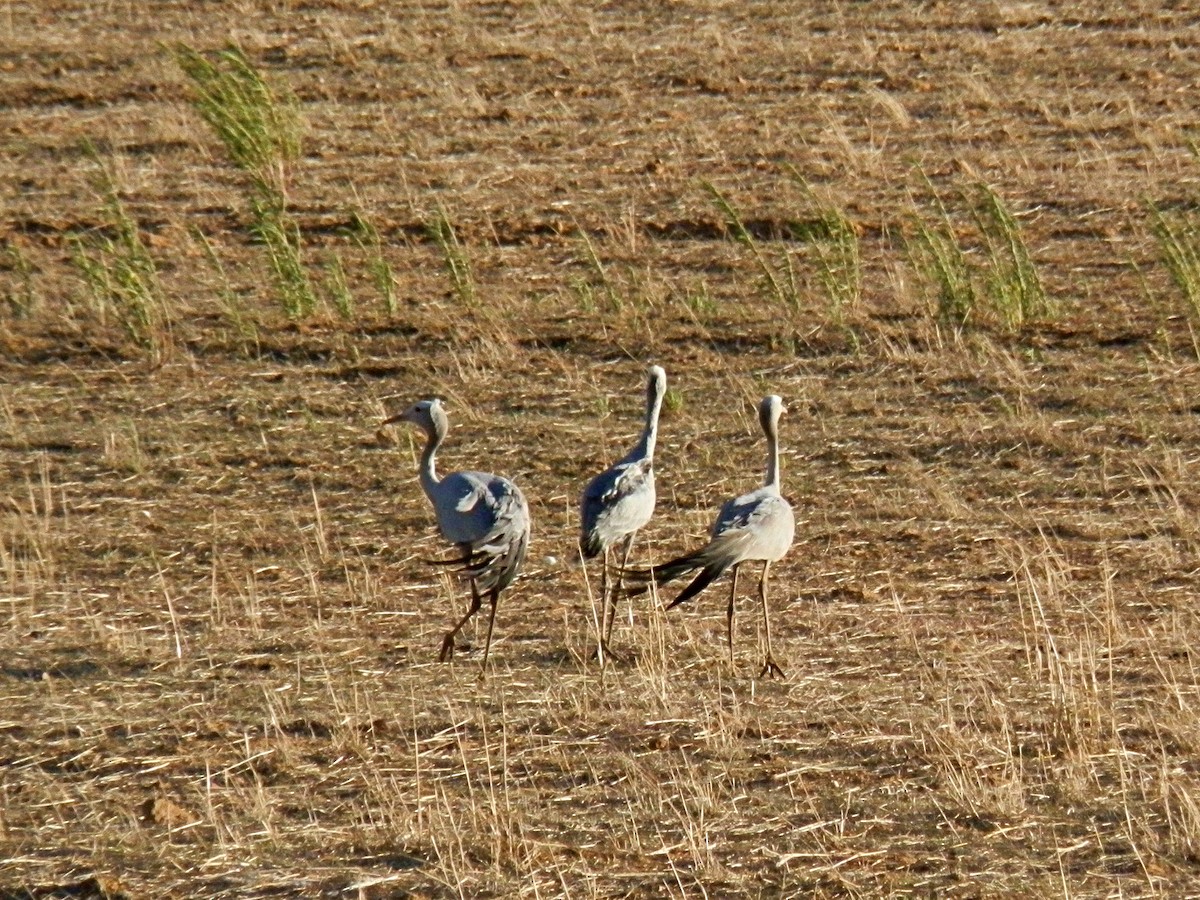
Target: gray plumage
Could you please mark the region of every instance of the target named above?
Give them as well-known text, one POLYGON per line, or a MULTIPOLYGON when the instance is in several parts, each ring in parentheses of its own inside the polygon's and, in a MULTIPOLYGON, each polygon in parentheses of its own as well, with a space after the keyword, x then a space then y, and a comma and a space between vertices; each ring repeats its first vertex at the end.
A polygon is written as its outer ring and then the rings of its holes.
POLYGON ((710 541, 698 550, 643 571, 629 573, 644 584, 651 580, 661 584, 693 571, 700 570, 690 584, 668 605, 668 609, 685 602, 695 596, 727 570, 732 570, 732 583, 727 611, 728 643, 731 662, 733 658, 733 620, 738 571, 741 564, 748 561, 760 561, 764 563, 759 588, 763 609, 766 643, 766 658, 760 674, 784 674, 772 657, 767 596, 767 584, 770 565, 783 557, 793 542, 795 526, 792 507, 781 495, 778 459, 778 419, 785 409, 781 398, 770 394, 760 402, 759 417, 768 445, 766 472, 763 487, 731 499, 724 504, 713 526, 710 541))
POLYGON ((600 652, 612 655, 608 645, 616 615, 616 605, 621 587, 621 574, 627 565, 636 533, 648 522, 654 512, 656 497, 653 457, 656 445, 658 420, 666 390, 666 373, 660 366, 651 366, 648 372, 644 429, 638 443, 625 457, 592 479, 583 491, 581 504, 579 548, 585 559, 602 555, 600 652), (611 547, 620 543, 622 547, 616 582, 610 590, 611 547))
POLYGON ((531 522, 527 503, 520 489, 508 479, 492 474, 474 471, 456 472, 440 478, 436 471, 435 456, 449 428, 449 421, 439 399, 419 401, 404 412, 387 419, 384 425, 402 421, 419 426, 428 438, 420 462, 420 484, 433 506, 441 535, 458 549, 462 559, 456 560, 470 584, 472 599, 470 609, 444 638, 440 658, 445 660, 453 657, 455 636, 482 605, 482 594, 487 593, 490 604, 490 615, 482 665, 486 666, 499 595, 515 578, 527 551, 530 535, 531 522))

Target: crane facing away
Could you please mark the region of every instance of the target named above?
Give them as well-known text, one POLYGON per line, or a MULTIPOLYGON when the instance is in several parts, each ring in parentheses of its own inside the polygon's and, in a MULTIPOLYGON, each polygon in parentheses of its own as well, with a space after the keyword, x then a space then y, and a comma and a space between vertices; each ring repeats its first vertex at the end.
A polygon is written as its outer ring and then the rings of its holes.
POLYGON ((591 480, 583 491, 581 502, 579 549, 585 559, 602 555, 601 598, 601 617, 598 654, 612 656, 609 645, 622 583, 622 574, 627 566, 636 533, 651 519, 656 503, 656 496, 653 460, 657 437, 658 420, 666 389, 666 374, 663 368, 654 365, 648 370, 645 422, 641 438, 627 455, 591 480), (615 586, 609 584, 612 546, 621 545, 621 560, 616 572, 615 586))
POLYGON ((713 526, 709 542, 698 550, 645 570, 633 570, 629 574, 641 583, 633 591, 645 590, 649 582, 665 583, 694 570, 700 570, 693 580, 666 608, 672 608, 691 599, 727 570, 731 570, 731 587, 727 609, 728 646, 731 664, 733 660, 733 620, 739 568, 746 561, 761 561, 763 565, 759 586, 765 631, 766 655, 760 675, 785 675, 773 658, 767 596, 768 576, 771 564, 783 558, 793 542, 795 526, 793 509, 781 495, 778 450, 778 421, 785 408, 780 396, 770 395, 762 399, 759 408, 759 419, 767 441, 766 477, 762 487, 727 501, 721 509, 713 526))

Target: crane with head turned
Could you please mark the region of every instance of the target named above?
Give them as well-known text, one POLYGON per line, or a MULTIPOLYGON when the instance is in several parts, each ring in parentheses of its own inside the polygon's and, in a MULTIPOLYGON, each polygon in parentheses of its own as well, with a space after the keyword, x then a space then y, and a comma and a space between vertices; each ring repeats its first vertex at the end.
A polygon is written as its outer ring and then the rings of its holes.
POLYGON ((444 637, 439 658, 443 661, 453 658, 456 635, 480 608, 485 593, 489 601, 490 613, 481 670, 486 667, 500 592, 513 582, 527 552, 531 524, 528 505, 520 489, 511 481, 498 475, 474 471, 455 472, 442 477, 436 473, 435 456, 448 431, 449 421, 440 399, 419 401, 403 412, 388 418, 383 424, 407 422, 417 426, 425 433, 427 441, 419 464, 420 483, 434 510, 440 532, 462 555, 457 562, 471 589, 471 603, 467 612, 444 637))

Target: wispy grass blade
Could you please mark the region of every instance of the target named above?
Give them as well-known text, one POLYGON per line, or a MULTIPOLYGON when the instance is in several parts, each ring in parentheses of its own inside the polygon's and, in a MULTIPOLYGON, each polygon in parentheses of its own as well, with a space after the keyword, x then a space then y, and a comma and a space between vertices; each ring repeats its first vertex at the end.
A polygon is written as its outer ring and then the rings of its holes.
POLYGON ((469 258, 444 208, 439 205, 435 214, 426 227, 427 232, 441 250, 443 261, 443 266, 449 280, 452 292, 463 305, 469 307, 474 306, 476 295, 475 283, 469 258))
POLYGON ((725 220, 725 225, 737 242, 749 250, 757 266, 768 297, 794 310, 800 306, 799 292, 790 258, 784 252, 781 264, 777 267, 771 263, 758 242, 746 227, 740 215, 730 201, 710 182, 702 181, 702 185, 725 220))

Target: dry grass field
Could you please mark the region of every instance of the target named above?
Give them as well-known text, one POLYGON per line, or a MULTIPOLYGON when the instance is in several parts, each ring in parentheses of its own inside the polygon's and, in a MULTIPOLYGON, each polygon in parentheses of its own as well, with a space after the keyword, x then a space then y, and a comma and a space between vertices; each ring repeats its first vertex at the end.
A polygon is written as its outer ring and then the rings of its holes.
POLYGON ((1100 2, 610 2, 85 2, 10 0, 0 17, 0 898, 395 897, 1200 897, 1200 377, 1193 311, 1162 260, 1153 209, 1184 222, 1200 198, 1195 136, 1199 14, 1187 4, 1100 2), (757 679, 762 642, 755 570, 741 581, 735 666, 724 655, 726 580, 669 614, 649 595, 623 603, 613 642, 623 659, 601 668, 594 659, 596 607, 575 551, 579 490, 636 439, 648 364, 671 379, 658 450, 659 507, 634 556, 657 561, 702 541, 719 503, 763 478, 757 399, 782 394, 783 488, 797 511, 797 543, 773 572, 773 640, 786 679, 757 679), (440 464, 513 476, 530 498, 535 534, 524 574, 502 599, 486 678, 478 678, 483 629, 469 626, 453 664, 436 662, 441 637, 465 607, 464 587, 424 561, 447 553, 416 479, 419 435, 380 422, 416 398, 442 396, 453 422, 440 464), (254 220, 249 179, 193 105, 194 87, 177 62, 181 43, 208 54, 234 44, 299 115, 299 155, 281 170, 280 189, 316 306, 286 315, 254 220), (987 297, 1005 275, 990 265, 977 199, 985 184, 1011 213, 1049 303, 1017 319, 987 297), (917 238, 924 222, 936 225, 975 270, 976 297, 963 326, 946 315, 917 238), (131 245, 153 262, 159 298, 141 326, 116 294, 88 287, 87 262, 112 268, 131 245))

